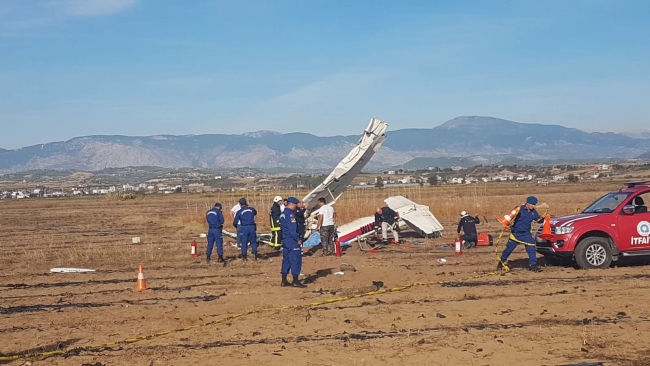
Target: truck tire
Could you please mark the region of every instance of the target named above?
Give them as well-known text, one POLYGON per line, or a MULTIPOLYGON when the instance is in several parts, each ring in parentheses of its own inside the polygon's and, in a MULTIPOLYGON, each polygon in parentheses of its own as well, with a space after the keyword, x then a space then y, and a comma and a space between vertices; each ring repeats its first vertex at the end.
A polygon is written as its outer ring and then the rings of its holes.
POLYGON ((608 268, 612 261, 612 254, 607 239, 599 237, 588 237, 579 242, 574 254, 576 263, 580 269, 585 269, 608 268))

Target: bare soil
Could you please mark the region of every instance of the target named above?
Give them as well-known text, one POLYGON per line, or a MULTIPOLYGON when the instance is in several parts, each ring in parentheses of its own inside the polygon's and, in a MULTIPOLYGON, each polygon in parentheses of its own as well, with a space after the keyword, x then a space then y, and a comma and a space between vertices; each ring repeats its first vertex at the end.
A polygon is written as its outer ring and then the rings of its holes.
MULTIPOLYGON (((417 239, 405 232, 409 246, 391 246, 375 253, 363 252, 356 246, 349 247, 341 258, 320 256, 320 250, 303 258, 307 289, 280 288, 280 256, 268 247, 262 247, 263 259, 242 264, 236 249, 226 244, 227 265, 204 263, 205 242, 198 237, 204 226, 178 215, 189 205, 179 198, 164 197, 133 202, 111 202, 100 199, 84 199, 13 201, 0 203, 0 245, 2 252, 0 279, 0 354, 9 355, 106 344, 152 334, 150 339, 73 352, 65 356, 28 360, 33 365, 428 365, 560 365, 599 361, 606 365, 650 365, 647 337, 650 328, 649 291, 650 269, 643 261, 620 263, 607 270, 581 271, 568 266, 545 266, 542 274, 525 271, 527 260, 522 247, 512 255, 512 271, 504 275, 489 274, 496 266, 494 246, 467 250, 460 256, 436 246, 452 240, 456 228, 452 220, 445 220, 446 236, 436 240, 417 239), (267 310, 284 306, 301 305, 376 291, 378 281, 386 288, 421 282, 437 282, 309 307, 267 310), (98 270, 90 274, 49 274, 51 267, 84 267, 98 270), (143 263, 148 291, 134 292, 138 264, 143 263), (190 242, 195 238, 199 244, 199 258, 190 258, 190 242), (357 271, 335 275, 342 263, 352 264, 357 271), (143 244, 131 245, 132 236, 140 236, 143 244), (197 327, 166 334, 161 332, 193 326, 197 327), (234 314, 251 313, 231 319, 234 314)), ((571 192, 572 204, 585 204, 601 193, 597 192, 578 197, 571 192)), ((492 221, 480 228, 498 234, 498 228, 492 221)), ((24 360, 10 362, 22 366, 24 360)))

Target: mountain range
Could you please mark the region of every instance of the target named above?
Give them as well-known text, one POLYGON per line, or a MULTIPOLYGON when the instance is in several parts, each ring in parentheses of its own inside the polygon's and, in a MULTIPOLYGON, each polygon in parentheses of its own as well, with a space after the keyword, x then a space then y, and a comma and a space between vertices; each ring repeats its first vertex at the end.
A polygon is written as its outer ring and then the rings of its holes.
MULTIPOLYGON (((42 144, 12 150, 0 149, 0 172, 12 172, 40 169, 79 170, 91 171, 112 167, 143 166, 213 168, 229 169, 242 167, 261 168, 327 169, 335 166, 349 151, 359 139, 359 135, 322 137, 304 133, 280 133, 272 131, 259 131, 237 135, 214 134, 177 136, 167 135, 141 137, 110 135, 76 137, 67 141, 42 144)), ((458 161, 490 164, 509 158, 516 158, 522 161, 582 159, 635 158, 650 152, 650 139, 636 138, 614 133, 588 133, 577 129, 554 125, 521 123, 490 117, 467 116, 455 118, 430 129, 389 129, 384 144, 368 165, 368 170, 409 164, 413 159, 432 158, 449 158, 432 160, 443 165, 458 161)), ((359 132, 366 126, 360 122, 359 132)))

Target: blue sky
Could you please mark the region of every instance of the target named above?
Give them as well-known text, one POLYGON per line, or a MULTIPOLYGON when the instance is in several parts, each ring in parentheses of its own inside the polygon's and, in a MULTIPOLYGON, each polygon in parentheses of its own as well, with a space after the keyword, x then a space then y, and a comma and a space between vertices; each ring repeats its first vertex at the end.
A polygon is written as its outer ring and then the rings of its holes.
POLYGON ((283 132, 302 131, 320 135, 359 134, 371 116, 384 119, 395 129, 414 127, 431 128, 459 115, 487 115, 523 122, 558 124, 594 131, 621 131, 649 129, 650 43, 650 1, 506 1, 346 1, 342 0, 262 1, 74 0, 0 0, 0 147, 13 148, 93 134, 155 135, 169 134, 238 133, 265 129, 283 132))

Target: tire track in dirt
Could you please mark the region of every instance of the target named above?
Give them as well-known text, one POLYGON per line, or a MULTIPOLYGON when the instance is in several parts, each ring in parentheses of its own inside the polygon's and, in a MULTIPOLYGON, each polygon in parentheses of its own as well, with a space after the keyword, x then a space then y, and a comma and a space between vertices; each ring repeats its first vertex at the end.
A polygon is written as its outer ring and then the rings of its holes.
POLYGON ((218 295, 206 295, 185 297, 165 298, 151 298, 132 300, 122 300, 110 302, 96 302, 74 303, 47 304, 23 305, 4 307, 0 306, 0 314, 7 315, 22 313, 34 312, 51 310, 55 311, 59 311, 70 308, 95 308, 127 304, 130 305, 135 305, 139 304, 144 305, 154 305, 161 301, 170 301, 168 302, 178 301, 197 302, 201 301, 205 302, 210 301, 214 301, 226 295, 225 293, 218 295))
MULTIPOLYGON (((114 279, 98 280, 78 281, 43 283, 30 284, 22 283, 9 283, 4 285, 0 285, 0 290, 12 290, 35 289, 62 287, 88 285, 115 284, 135 282, 133 278, 127 279, 114 279)), ((258 276, 264 275, 264 273, 260 273, 242 274, 210 275, 190 277, 186 276, 176 276, 160 278, 151 277, 150 280, 161 280, 165 281, 182 279, 180 280, 192 280, 216 278, 232 278, 258 276)))
MULTIPOLYGON (((471 330, 480 331, 509 331, 533 327, 573 327, 614 325, 624 322, 650 322, 650 319, 644 318, 633 319, 625 315, 619 314, 614 317, 583 319, 579 320, 573 319, 536 319, 528 322, 508 323, 491 323, 487 322, 462 324, 455 326, 446 326, 424 327, 405 329, 377 330, 364 330, 350 333, 346 332, 320 335, 311 334, 294 336, 236 339, 217 341, 199 344, 178 343, 174 344, 166 344, 165 347, 169 348, 199 350, 261 345, 312 343, 336 341, 343 341, 343 347, 348 347, 349 341, 370 341, 380 339, 385 339, 428 336, 434 333, 450 332, 461 333, 467 333, 471 330)), ((85 352, 95 353, 100 352, 123 352, 127 347, 116 347, 100 346, 98 347, 80 347, 65 353, 64 357, 78 356, 85 352)), ((127 348, 129 353, 146 349, 158 349, 160 345, 135 345, 127 348)), ((254 332, 252 336, 260 336, 260 332, 254 332)), ((426 340, 422 339, 417 343, 424 344, 426 340)))

